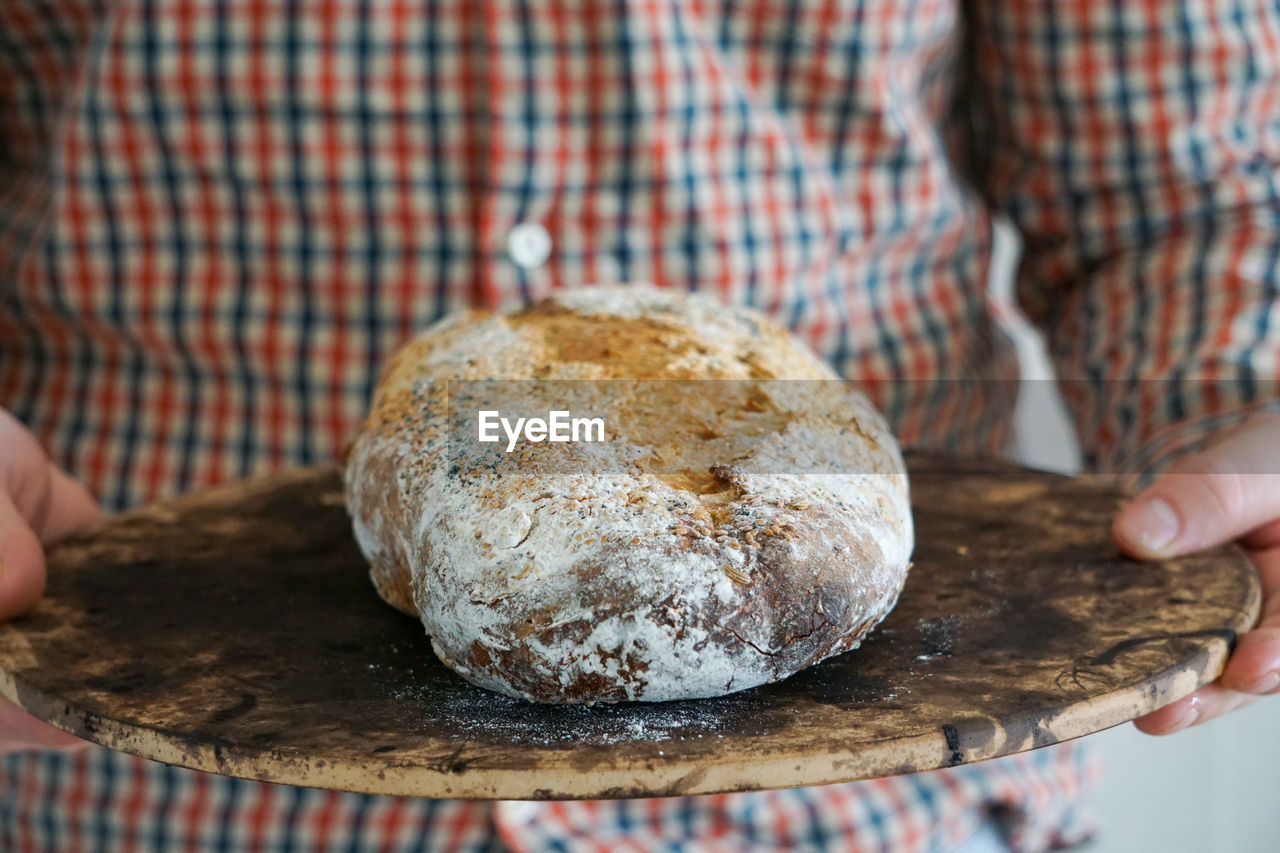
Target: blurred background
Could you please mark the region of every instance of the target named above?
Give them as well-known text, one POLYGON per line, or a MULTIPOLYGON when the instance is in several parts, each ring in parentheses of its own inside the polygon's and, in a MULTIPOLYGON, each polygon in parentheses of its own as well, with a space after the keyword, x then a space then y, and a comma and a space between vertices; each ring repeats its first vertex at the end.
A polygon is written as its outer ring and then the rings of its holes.
MULTIPOLYGON (((1102 831, 1088 853, 1133 853, 1137 851, 1185 851, 1197 853, 1272 853, 1280 849, 1280 697, 1270 697, 1230 715, 1173 736, 1157 738, 1145 735, 1127 724, 1090 737, 1105 755, 1105 773, 1096 801, 1102 831)), ((1023 384, 1017 423, 1019 452, 1026 465, 1066 473, 1079 470, 1079 452, 1067 414, 1053 386, 1052 375, 1039 335, 1024 322, 1015 329, 1023 366, 1023 384)), ((997 232, 994 274, 996 287, 1008 295, 1018 251, 1016 236, 1003 226, 997 232)))

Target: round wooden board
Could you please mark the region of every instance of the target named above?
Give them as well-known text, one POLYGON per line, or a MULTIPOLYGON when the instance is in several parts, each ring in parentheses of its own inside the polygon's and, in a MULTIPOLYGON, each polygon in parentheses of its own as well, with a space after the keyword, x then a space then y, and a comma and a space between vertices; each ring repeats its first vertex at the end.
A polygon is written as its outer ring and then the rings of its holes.
POLYGON ((168 763, 246 778, 377 793, 464 798, 603 798, 706 793, 818 784, 943 767, 1025 750, 1099 731, 1180 698, 1217 676, 1237 633, 1253 625, 1261 601, 1255 572, 1235 547, 1161 564, 1124 560, 1109 539, 1109 525, 1121 497, 1103 486, 1000 464, 915 455, 909 457, 917 531, 915 564, 898 607, 863 646, 778 683, 717 699, 591 707, 534 705, 473 687, 435 661, 420 625, 379 601, 351 537, 335 468, 316 468, 231 485, 125 514, 51 551, 49 593, 34 612, 0 628, 0 691, 46 721, 101 744, 168 763))

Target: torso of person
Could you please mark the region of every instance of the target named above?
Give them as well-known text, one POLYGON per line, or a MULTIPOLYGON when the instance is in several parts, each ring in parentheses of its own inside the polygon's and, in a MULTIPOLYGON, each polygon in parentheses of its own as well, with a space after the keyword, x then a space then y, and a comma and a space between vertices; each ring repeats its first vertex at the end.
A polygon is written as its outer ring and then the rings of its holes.
MULTIPOLYGON (((957 0, 674 2, 438 2, 161 0, 133 3, 16 2, 0 12, 8 37, 0 72, 12 111, 0 124, 9 155, 0 159, 0 405, 14 412, 110 510, 338 454, 359 426, 382 364, 415 332, 454 308, 524 303, 560 288, 643 281, 758 307, 792 330, 877 402, 905 444, 993 454, 1006 448, 1018 372, 989 284, 991 217, 961 177, 974 134, 962 111, 964 28, 957 0)), ((787 843, 822 838, 860 850, 892 835, 913 851, 968 834, 975 819, 953 817, 988 802, 1021 803, 1028 845, 1060 835, 1086 772, 1075 749, 1007 765, 811 791, 669 801, 648 808, 650 838, 714 812, 721 824, 787 843)), ((166 803, 178 774, 100 752, 85 760, 24 755, 0 781, 12 815, 22 812, 25 780, 80 773, 80 809, 132 789, 149 804, 166 803)), ((505 839, 571 838, 591 821, 617 829, 627 806, 591 804, 476 821, 526 826, 505 839)), ((285 821, 287 810, 267 786, 212 780, 236 787, 224 821, 285 821)), ((294 825, 337 796, 298 792, 294 825)), ((398 814, 446 807, 400 803, 398 814)), ((361 812, 351 798, 333 821, 361 812)))

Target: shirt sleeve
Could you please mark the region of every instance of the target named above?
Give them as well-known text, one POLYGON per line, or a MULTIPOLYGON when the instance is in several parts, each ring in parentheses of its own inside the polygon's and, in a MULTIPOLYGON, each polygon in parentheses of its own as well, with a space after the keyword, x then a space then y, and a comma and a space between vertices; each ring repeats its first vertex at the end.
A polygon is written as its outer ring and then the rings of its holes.
POLYGON ((975 0, 967 8, 967 136, 971 178, 994 209, 1010 217, 1024 239, 1017 288, 1019 304, 1042 330, 1080 439, 1087 469, 1145 476, 1256 410, 1277 408, 1280 337, 1280 3, 1274 0, 975 0))

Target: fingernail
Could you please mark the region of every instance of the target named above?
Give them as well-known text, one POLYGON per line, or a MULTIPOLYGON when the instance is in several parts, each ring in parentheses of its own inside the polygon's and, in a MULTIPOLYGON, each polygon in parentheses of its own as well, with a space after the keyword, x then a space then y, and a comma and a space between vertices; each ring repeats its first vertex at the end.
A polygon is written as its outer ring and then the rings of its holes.
POLYGON ((1146 550, 1157 553, 1163 552, 1173 544, 1180 532, 1180 522, 1177 514, 1171 505, 1163 499, 1156 497, 1140 502, 1133 510, 1125 526, 1136 533, 1135 539, 1146 550))
POLYGON ((1178 720, 1173 726, 1168 729, 1169 733, 1180 731, 1193 725, 1200 718, 1200 710, 1194 703, 1178 720))
POLYGON ((1266 694, 1276 689, 1280 684, 1280 672, 1272 672, 1248 687, 1245 692, 1256 694, 1266 694))

